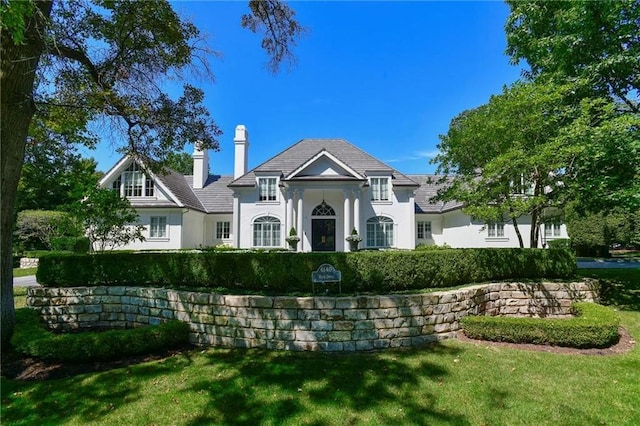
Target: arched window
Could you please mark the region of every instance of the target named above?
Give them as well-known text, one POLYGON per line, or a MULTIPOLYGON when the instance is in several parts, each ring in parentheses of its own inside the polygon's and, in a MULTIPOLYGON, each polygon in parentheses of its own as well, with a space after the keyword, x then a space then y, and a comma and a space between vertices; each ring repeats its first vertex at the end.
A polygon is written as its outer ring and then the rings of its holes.
POLYGON ((394 241, 393 234, 393 230, 394 224, 392 219, 384 216, 376 216, 368 219, 366 223, 367 239, 367 247, 391 247, 394 241))
POLYGON ((281 238, 281 224, 279 219, 269 216, 261 216, 263 217, 256 218, 253 223, 253 247, 279 247, 281 244, 280 240, 281 238))
POLYGON ((136 162, 132 162, 127 169, 123 171, 121 175, 116 178, 112 184, 112 189, 118 192, 122 197, 150 197, 154 196, 154 183, 152 179, 144 173, 141 167, 136 162))
POLYGON ((333 208, 330 206, 323 200, 322 203, 315 208, 314 209, 312 213, 312 216, 335 216, 335 212, 333 208))

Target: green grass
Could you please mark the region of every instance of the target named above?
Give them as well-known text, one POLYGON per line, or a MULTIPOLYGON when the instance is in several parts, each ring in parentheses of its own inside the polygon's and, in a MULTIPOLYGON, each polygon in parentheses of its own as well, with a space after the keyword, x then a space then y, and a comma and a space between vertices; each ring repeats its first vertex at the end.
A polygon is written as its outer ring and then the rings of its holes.
MULTIPOLYGON (((640 391, 640 346, 626 354, 607 356, 562 355, 451 341, 423 348, 348 355, 278 352, 251 350, 199 349, 163 360, 120 369, 59 380, 27 383, 2 379, 1 396, 2 425, 58 424, 157 425, 238 424, 296 425, 300 424, 329 425, 359 424, 498 425, 526 424, 535 425, 635 425, 639 417, 638 398, 640 391)), ((640 311, 627 306, 628 296, 611 291, 611 302, 621 301, 626 309, 619 312, 622 324, 636 340, 640 340, 640 311)), ((608 270, 606 280, 636 280, 637 274, 608 270)), ((624 293, 625 287, 620 284, 616 291, 624 293)))
POLYGON ((14 278, 27 276, 36 275, 37 267, 33 268, 14 268, 13 271, 13 276, 14 278))

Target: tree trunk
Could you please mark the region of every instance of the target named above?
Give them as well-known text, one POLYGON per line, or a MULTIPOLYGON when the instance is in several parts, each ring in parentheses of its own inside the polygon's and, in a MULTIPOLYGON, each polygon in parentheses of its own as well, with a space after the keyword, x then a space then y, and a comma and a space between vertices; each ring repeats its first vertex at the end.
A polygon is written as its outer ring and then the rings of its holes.
POLYGON ((524 248, 524 245, 521 233, 520 232, 517 222, 517 219, 514 217, 512 217, 512 221, 517 237, 518 237, 519 245, 520 248, 524 248))
POLYGON ((14 44, 11 33, 3 28, 1 36, 0 83, 0 140, 1 183, 0 192, 1 197, 0 216, 0 263, 1 267, 0 298, 1 343, 3 348, 9 345, 15 323, 15 312, 13 294, 13 285, 12 238, 14 222, 14 205, 23 162, 24 152, 29 126, 35 111, 33 96, 36 71, 44 46, 41 35, 44 31, 44 20, 51 14, 52 1, 36 2, 36 12, 30 17, 26 18, 23 44, 18 45, 14 44))

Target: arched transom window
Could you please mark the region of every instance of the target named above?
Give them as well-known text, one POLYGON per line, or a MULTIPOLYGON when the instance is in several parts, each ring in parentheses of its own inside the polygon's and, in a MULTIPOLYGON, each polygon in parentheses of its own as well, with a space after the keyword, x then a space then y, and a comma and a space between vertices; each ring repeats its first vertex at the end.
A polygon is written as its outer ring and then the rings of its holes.
POLYGON ((150 197, 154 196, 155 189, 153 180, 143 172, 142 169, 136 162, 132 162, 130 166, 112 183, 112 189, 120 193, 121 197, 150 197))
POLYGON ((261 216, 263 217, 256 218, 253 223, 253 247, 279 247, 281 244, 280 240, 281 238, 281 223, 279 219, 271 216, 261 216))
POLYGON ((333 208, 330 206, 323 200, 321 204, 314 208, 315 209, 311 212, 313 216, 335 216, 335 212, 333 208))
POLYGON ((393 230, 394 224, 391 218, 383 216, 376 216, 368 219, 366 223, 366 230, 367 232, 366 239, 368 247, 389 247, 393 246, 393 230))

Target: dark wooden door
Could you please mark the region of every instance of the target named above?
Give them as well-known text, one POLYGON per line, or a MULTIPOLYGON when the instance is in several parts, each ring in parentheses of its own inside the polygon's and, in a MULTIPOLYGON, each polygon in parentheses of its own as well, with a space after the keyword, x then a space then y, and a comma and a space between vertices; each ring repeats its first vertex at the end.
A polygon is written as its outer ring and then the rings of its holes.
POLYGON ((335 219, 312 219, 312 251, 336 251, 335 238, 335 219))

